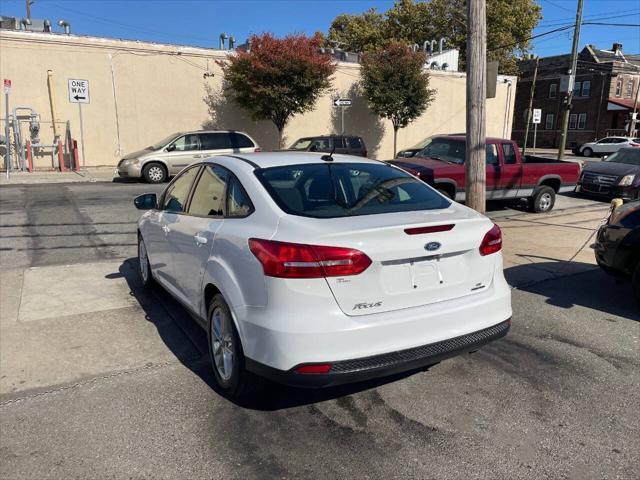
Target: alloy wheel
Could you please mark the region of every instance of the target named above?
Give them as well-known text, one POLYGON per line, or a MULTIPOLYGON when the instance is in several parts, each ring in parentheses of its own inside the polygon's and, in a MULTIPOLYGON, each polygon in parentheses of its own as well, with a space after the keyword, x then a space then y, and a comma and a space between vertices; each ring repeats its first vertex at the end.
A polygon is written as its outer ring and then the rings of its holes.
POLYGON ((144 242, 141 238, 139 241, 139 246, 138 250, 139 254, 139 264, 140 272, 142 279, 145 284, 149 281, 149 266, 147 252, 144 242))
POLYGON ((219 306, 213 310, 211 317, 211 334, 212 349, 215 367, 221 378, 226 381, 232 377, 233 373, 234 344, 231 320, 225 312, 219 306))

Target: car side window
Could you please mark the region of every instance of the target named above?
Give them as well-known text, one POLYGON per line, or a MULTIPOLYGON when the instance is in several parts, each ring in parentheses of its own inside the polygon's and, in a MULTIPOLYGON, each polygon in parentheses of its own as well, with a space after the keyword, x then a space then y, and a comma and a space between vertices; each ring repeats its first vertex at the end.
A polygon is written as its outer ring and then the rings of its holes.
POLYGON ((245 135, 235 132, 231 132, 230 135, 232 148, 236 149, 237 148, 252 148, 256 145, 245 135))
POLYGON ((200 138, 202 145, 202 150, 212 150, 231 149, 232 145, 231 141, 230 134, 225 132, 218 133, 210 133, 200 134, 200 138))
POLYGON ((348 145, 350 149, 362 149, 362 143, 360 138, 356 137, 349 137, 348 140, 348 145))
POLYGON ((515 164, 517 159, 515 150, 512 143, 503 143, 502 145, 501 143, 504 159, 504 163, 507 164, 515 164))
POLYGON ((190 190, 199 170, 199 166, 190 168, 179 175, 166 190, 163 199, 162 210, 169 212, 178 213, 184 212, 187 203, 190 190))
POLYGON ((174 151, 188 151, 199 150, 200 144, 197 134, 188 134, 180 137, 172 143, 174 151))
POLYGON ((224 202, 226 185, 228 178, 228 174, 223 168, 212 165, 206 165, 194 190, 194 193, 189 208, 189 214, 201 216, 220 216, 224 215, 224 202))
POLYGON ((310 149, 312 151, 316 151, 327 150, 330 148, 329 143, 329 139, 327 138, 317 138, 312 141, 312 143, 310 149))
POLYGON ((248 195, 237 178, 233 175, 229 175, 229 179, 227 191, 227 217, 247 217, 253 210, 253 205, 248 195))
POLYGON ((331 148, 342 149, 342 148, 346 148, 345 143, 345 139, 341 137, 332 137, 332 141, 333 145, 332 144, 331 148))
POLYGON ((497 146, 494 144, 487 144, 486 147, 486 163, 489 165, 497 165, 498 163, 498 157, 497 146))

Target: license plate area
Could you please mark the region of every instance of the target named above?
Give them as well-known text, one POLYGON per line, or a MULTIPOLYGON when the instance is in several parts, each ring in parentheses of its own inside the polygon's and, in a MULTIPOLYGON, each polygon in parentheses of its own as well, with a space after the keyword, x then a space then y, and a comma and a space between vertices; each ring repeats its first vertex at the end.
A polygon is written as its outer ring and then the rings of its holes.
POLYGON ((383 286, 386 293, 391 294, 428 291, 453 284, 453 272, 458 271, 463 267, 463 256, 459 254, 451 255, 441 255, 382 262, 382 274, 383 286))

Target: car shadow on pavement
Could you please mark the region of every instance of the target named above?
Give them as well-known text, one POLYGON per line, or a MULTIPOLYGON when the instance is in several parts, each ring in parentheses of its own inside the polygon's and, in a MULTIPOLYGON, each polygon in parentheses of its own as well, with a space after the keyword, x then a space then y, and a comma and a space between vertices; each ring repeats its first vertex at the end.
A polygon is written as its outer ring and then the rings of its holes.
POLYGON ((517 289, 546 297, 546 303, 558 307, 567 309, 577 306, 585 307, 607 314, 640 321, 640 306, 634 297, 630 283, 618 281, 605 273, 597 266, 579 262, 571 262, 557 261, 555 262, 541 262, 515 266, 505 269, 504 273, 508 283, 517 289))
POLYGON ((213 390, 221 396, 241 407, 261 411, 271 411, 306 405, 346 396, 392 382, 412 375, 420 371, 428 370, 428 367, 374 380, 341 386, 316 389, 293 388, 266 381, 255 395, 240 399, 228 397, 217 385, 208 356, 208 344, 206 332, 201 328, 182 305, 160 286, 156 284, 149 288, 142 287, 138 271, 136 258, 129 258, 120 265, 118 273, 107 276, 112 279, 124 278, 132 295, 137 301, 145 313, 145 318, 154 324, 161 339, 178 360, 213 390))

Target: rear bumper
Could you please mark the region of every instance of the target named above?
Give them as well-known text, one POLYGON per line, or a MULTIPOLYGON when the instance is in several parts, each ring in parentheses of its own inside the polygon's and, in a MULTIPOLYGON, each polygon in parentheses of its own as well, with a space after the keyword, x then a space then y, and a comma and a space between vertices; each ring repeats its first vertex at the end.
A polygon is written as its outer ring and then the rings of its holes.
POLYGON ((250 359, 246 359, 246 365, 249 370, 259 375, 281 384, 299 387, 325 387, 358 382, 422 368, 434 364, 451 357, 476 350, 481 347, 506 335, 510 329, 511 318, 494 326, 442 341, 399 351, 366 357, 325 363, 331 363, 331 368, 327 374, 300 374, 295 371, 296 367, 287 371, 274 368, 250 359))

